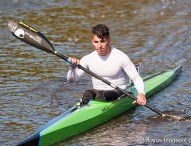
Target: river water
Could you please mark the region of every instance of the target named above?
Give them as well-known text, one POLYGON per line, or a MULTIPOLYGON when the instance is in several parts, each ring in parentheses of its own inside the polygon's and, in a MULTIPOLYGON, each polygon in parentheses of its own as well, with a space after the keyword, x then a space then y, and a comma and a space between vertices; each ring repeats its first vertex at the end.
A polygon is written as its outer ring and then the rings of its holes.
MULTIPOLYGON (((128 55, 134 63, 140 63, 142 75, 152 73, 166 69, 173 66, 182 64, 183 68, 183 73, 175 82, 160 92, 154 95, 148 102, 152 106, 163 111, 170 111, 175 114, 181 116, 191 116, 191 81, 190 77, 191 71, 191 0, 143 0, 139 1, 131 0, 90 1, 80 0, 44 0, 40 1, 36 0, 23 1, 19 0, 0 0, 0 110, 0 145, 5 146, 15 145, 43 125, 55 117, 61 114, 75 104, 81 96, 84 90, 91 86, 90 76, 86 74, 78 84, 68 84, 66 80, 66 76, 69 65, 55 56, 32 47, 20 41, 12 36, 7 29, 7 22, 11 19, 22 21, 32 26, 44 34, 52 43, 57 51, 65 55, 79 58, 93 51, 89 36, 89 30, 91 26, 99 23, 103 23, 109 26, 111 33, 113 46, 128 54, 128 55)), ((128 112, 106 123, 78 136, 71 138, 56 145, 60 146, 63 145, 117 145, 121 146, 128 145, 137 145, 146 143, 151 145, 158 142, 159 145, 171 145, 176 141, 178 145, 191 144, 191 123, 187 122, 182 122, 159 120, 153 120, 156 114, 144 107, 139 106, 128 112)))

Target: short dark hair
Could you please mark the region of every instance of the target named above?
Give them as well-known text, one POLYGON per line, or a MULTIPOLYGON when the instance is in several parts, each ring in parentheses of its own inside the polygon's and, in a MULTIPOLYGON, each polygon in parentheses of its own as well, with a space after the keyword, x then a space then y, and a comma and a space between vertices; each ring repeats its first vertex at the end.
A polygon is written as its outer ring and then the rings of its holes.
POLYGON ((106 38, 107 40, 110 36, 109 29, 106 25, 102 24, 98 24, 96 25, 91 28, 91 32, 92 36, 95 35, 97 35, 98 38, 102 39, 106 38))

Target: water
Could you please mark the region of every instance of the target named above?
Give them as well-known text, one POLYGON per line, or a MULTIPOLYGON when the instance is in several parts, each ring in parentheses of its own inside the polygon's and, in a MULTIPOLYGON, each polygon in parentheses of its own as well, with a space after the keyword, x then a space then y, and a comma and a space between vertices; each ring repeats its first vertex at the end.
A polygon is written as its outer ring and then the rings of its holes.
MULTIPOLYGON (((43 33, 53 44, 56 50, 68 56, 74 56, 80 58, 93 50, 90 42, 89 33, 90 27, 98 23, 103 23, 109 26, 111 33, 113 46, 127 53, 134 63, 140 63, 141 67, 141 74, 147 74, 163 70, 175 65, 183 64, 183 72, 180 78, 176 80, 173 84, 155 95, 147 102, 151 105, 163 111, 179 112, 175 115, 186 116, 191 115, 190 109, 191 81, 190 79, 191 67, 190 63, 191 59, 191 27, 190 23, 191 7, 191 0, 166 0, 156 1, 152 0, 136 1, 131 0, 127 1, 123 0, 100 1, 48 0, 39 1, 35 0, 26 1, 14 0, 5 1, 1 0, 0 5, 0 101, 0 132, 0 145, 6 146, 15 145, 27 136, 47 122, 64 112, 74 104, 82 94, 91 84, 89 75, 85 75, 80 83, 76 84, 68 84, 65 77, 69 66, 62 60, 52 55, 32 47, 16 39, 8 32, 7 23, 10 19, 19 20, 31 25, 43 33)), ((181 122, 157 120, 152 119, 156 114, 144 107, 138 107, 106 123, 85 133, 62 142, 56 145, 119 145, 142 144, 146 142, 151 145, 158 142, 159 145, 170 145, 174 143, 173 139, 179 141, 178 145, 187 144, 191 144, 190 135, 191 124, 187 122, 181 122)))

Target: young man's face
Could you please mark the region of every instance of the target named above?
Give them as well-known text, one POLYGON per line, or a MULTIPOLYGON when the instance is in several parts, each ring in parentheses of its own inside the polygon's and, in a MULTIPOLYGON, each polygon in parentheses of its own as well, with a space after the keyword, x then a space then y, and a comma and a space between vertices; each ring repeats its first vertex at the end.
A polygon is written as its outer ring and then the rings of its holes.
POLYGON ((98 53, 100 56, 105 56, 109 54, 111 50, 111 45, 110 47, 111 43, 111 38, 107 38, 109 39, 105 38, 101 39, 96 36, 98 35, 93 35, 92 39, 92 43, 95 49, 98 53))

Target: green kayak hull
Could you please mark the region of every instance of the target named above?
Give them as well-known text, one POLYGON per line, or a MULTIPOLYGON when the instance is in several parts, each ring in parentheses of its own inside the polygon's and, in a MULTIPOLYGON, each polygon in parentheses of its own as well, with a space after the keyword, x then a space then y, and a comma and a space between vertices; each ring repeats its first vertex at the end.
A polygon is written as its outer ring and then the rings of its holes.
MULTIPOLYGON (((63 140, 79 134, 95 127, 117 116, 137 105, 132 103, 133 99, 126 97, 121 97, 119 100, 107 102, 105 101, 98 101, 92 100, 86 105, 79 107, 78 103, 73 107, 66 112, 59 116, 54 119, 45 125, 39 130, 30 136, 20 143, 19 142, 18 146, 47 146, 59 142, 63 140)), ((145 93, 147 98, 159 91, 168 85, 179 76, 182 71, 182 66, 178 66, 168 70, 164 71, 150 75, 144 78, 145 93)), ((135 97, 138 93, 133 84, 129 85, 129 92, 133 93, 135 97)))

